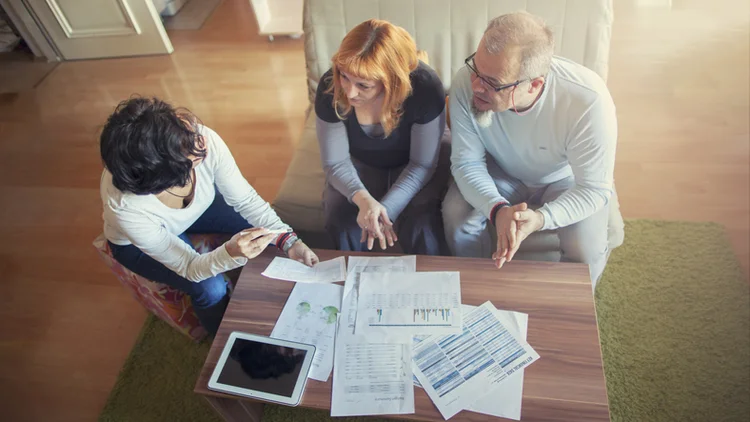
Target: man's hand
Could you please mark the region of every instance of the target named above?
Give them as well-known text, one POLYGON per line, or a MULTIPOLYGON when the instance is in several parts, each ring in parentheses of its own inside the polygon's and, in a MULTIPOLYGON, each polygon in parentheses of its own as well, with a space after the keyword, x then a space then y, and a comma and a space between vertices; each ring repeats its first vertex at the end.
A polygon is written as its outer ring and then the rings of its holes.
POLYGON ((514 213, 513 218, 515 220, 517 229, 516 236, 516 245, 508 253, 508 261, 512 260, 513 257, 520 246, 521 242, 527 238, 530 234, 539 230, 544 226, 544 216, 539 211, 524 209, 526 210, 521 210, 514 213))
POLYGON ((501 268, 508 259, 508 253, 515 248, 517 249, 517 223, 514 218, 515 213, 524 211, 528 208, 526 203, 522 203, 514 206, 506 206, 497 211, 495 218, 495 224, 497 236, 497 248, 492 257, 497 268, 501 268))

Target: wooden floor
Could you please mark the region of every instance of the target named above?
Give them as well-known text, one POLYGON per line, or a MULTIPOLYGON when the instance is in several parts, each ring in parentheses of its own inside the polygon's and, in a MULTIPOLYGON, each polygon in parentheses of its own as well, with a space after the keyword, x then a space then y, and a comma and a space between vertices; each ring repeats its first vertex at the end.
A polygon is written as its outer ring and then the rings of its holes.
POLYGON ((32 53, 22 50, 0 53, 0 94, 30 90, 37 86, 58 64, 57 62, 48 62, 42 58, 35 58, 32 53))
MULTIPOLYGON (((97 417, 145 318, 145 313, 100 262, 90 243, 101 232, 101 206, 98 189, 101 166, 98 154, 97 131, 116 103, 134 93, 159 96, 191 109, 228 142, 244 174, 266 199, 274 198, 301 130, 307 101, 302 40, 278 39, 273 44, 256 35, 256 26, 247 0, 225 0, 201 30, 169 33, 176 51, 170 56, 61 63, 32 93, 0 95, 0 298, 0 400, 4 421, 92 421, 97 417)), ((747 275, 749 260, 749 184, 748 5, 746 0, 672 0, 652 0, 617 0, 609 83, 618 110, 620 132, 616 176, 624 217, 718 222, 724 225, 747 275)), ((701 238, 695 238, 695 259, 701 259, 701 238)))

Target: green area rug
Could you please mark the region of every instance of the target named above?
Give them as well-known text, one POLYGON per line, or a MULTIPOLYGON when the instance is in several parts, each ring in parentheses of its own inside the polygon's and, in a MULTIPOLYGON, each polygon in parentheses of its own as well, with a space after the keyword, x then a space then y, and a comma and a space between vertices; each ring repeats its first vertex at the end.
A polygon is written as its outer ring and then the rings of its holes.
MULTIPOLYGON (((749 288, 721 226, 716 224, 634 220, 626 222, 626 243, 613 252, 596 294, 597 308, 612 421, 746 421, 750 412, 750 305, 749 288)), ((100 421, 134 422, 165 421, 221 421, 202 398, 191 392, 209 348, 208 342, 197 345, 152 316, 147 320, 136 344, 123 368, 100 417, 100 421)), ((313 422, 331 420, 325 412, 269 405, 265 407, 264 422, 313 422)), ((343 418, 336 421, 364 421, 364 418, 343 418)))

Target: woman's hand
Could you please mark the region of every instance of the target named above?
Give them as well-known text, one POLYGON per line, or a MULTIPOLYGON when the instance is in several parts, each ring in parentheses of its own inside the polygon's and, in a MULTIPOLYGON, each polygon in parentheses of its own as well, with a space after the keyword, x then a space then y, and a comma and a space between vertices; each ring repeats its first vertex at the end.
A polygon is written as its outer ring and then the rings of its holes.
MULTIPOLYGON (((398 241, 396 234, 392 225, 386 225, 381 221, 379 224, 384 236, 384 242, 381 237, 380 245, 382 250, 385 250, 385 245, 392 247, 394 246, 394 242, 398 241)), ((372 250, 376 238, 376 234, 372 231, 363 229, 360 242, 363 243, 367 242, 368 250, 372 250)))
POLYGON ((394 242, 398 241, 393 225, 388 225, 384 224, 381 222, 382 227, 387 243, 390 247, 394 247, 394 242))
POLYGON ((356 192, 352 199, 359 209, 357 220, 358 225, 363 231, 362 242, 367 236, 368 247, 371 251, 375 239, 379 239, 381 249, 385 250, 387 239, 383 229, 385 227, 392 227, 393 223, 389 219, 386 208, 381 203, 376 200, 366 190, 361 190, 356 192))
POLYGON ((270 233, 266 228, 252 228, 236 234, 226 243, 227 252, 234 258, 244 257, 248 259, 252 259, 256 257, 276 238, 276 234, 270 233))
POLYGON ((295 260, 304 264, 308 266, 312 266, 318 263, 319 259, 315 253, 305 244, 301 240, 297 240, 287 251, 288 258, 295 260))

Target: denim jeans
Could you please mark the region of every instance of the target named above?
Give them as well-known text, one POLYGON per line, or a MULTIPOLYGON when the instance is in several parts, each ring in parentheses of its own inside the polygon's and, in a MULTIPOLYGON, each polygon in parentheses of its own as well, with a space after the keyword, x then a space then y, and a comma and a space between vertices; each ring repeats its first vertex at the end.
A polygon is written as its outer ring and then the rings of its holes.
MULTIPOLYGON (((465 200, 454 180, 450 185, 443 204, 443 216, 447 242, 454 256, 473 257, 490 257, 496 248, 492 243, 490 230, 495 230, 494 226, 488 224, 484 215, 465 200)), ((608 238, 609 204, 605 207, 579 222, 556 230, 560 243, 562 262, 588 263, 593 289, 604 270, 608 255, 608 238)), ((552 201, 576 185, 573 177, 569 177, 532 192, 521 181, 509 176, 494 160, 487 158, 487 171, 493 179, 498 192, 512 204, 526 202, 533 208, 552 201)))
MULTIPOLYGON (((152 281, 162 283, 179 290, 189 295, 198 318, 202 325, 212 336, 216 334, 229 301, 227 284, 221 273, 215 276, 196 283, 186 279, 152 258, 133 245, 116 245, 109 243, 114 258, 121 264, 133 272, 152 281)), ((217 190, 214 201, 199 219, 179 237, 190 245, 187 234, 208 233, 235 234, 241 231, 253 227, 227 203, 217 190)))

